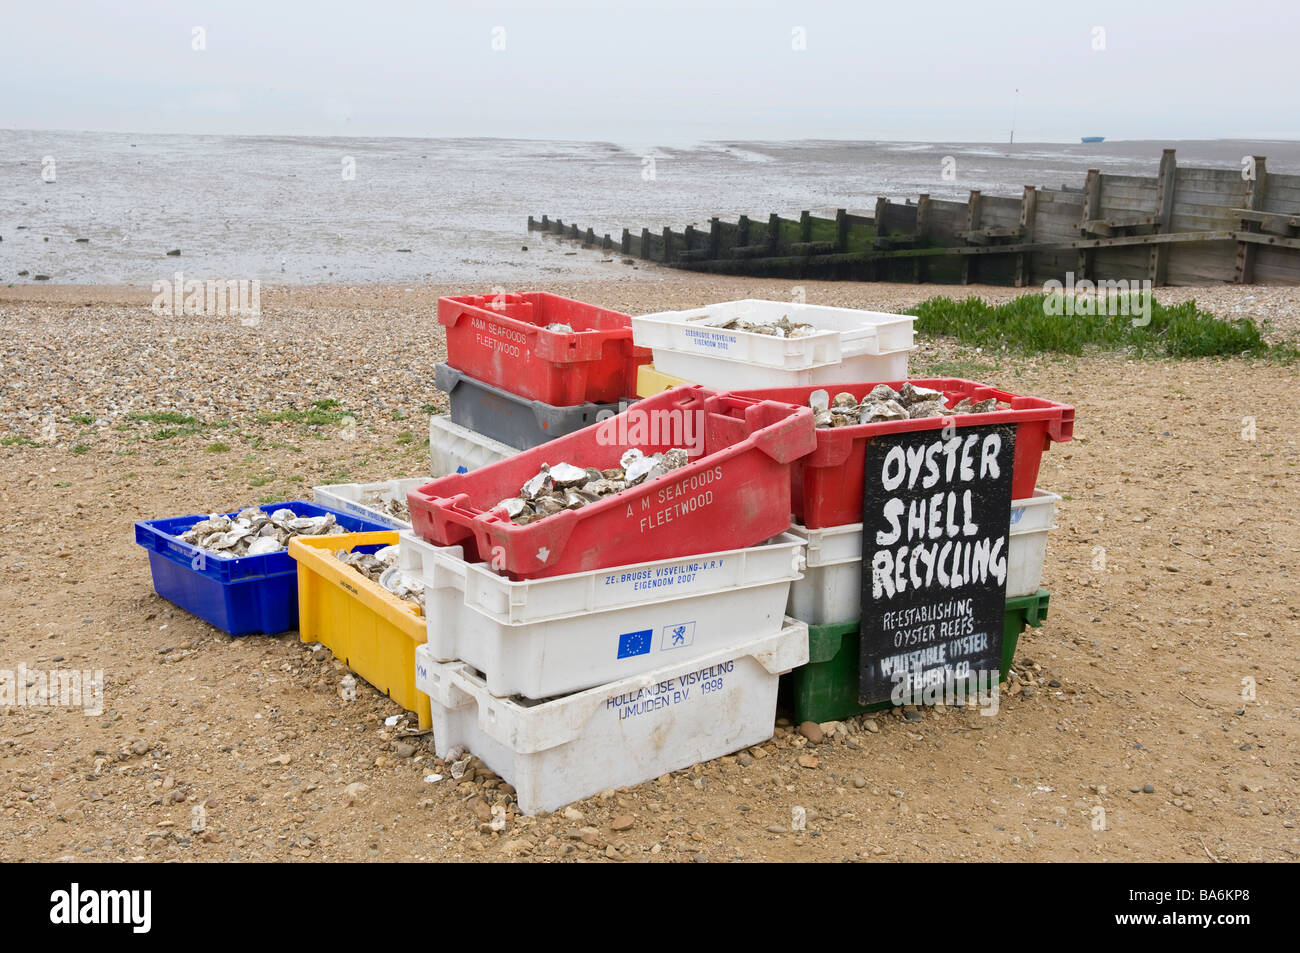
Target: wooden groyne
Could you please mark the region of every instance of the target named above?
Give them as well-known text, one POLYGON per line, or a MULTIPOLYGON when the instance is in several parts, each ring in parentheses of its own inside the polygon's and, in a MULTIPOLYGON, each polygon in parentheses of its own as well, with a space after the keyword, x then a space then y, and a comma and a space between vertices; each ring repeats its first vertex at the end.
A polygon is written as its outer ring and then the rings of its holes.
POLYGON ((530 216, 527 226, 607 251, 681 268, 715 273, 786 278, 1027 285, 1059 280, 1149 280, 1155 285, 1195 285, 1221 283, 1300 284, 1300 175, 1269 175, 1265 157, 1255 157, 1232 169, 1178 167, 1174 150, 1165 150, 1155 177, 1119 175, 1089 170, 1081 187, 1056 189, 1026 186, 1019 198, 970 193, 967 202, 932 199, 925 193, 901 203, 877 198, 873 215, 853 214, 840 208, 832 220, 802 212, 796 221, 772 213, 766 220, 742 216, 735 223, 712 218, 707 229, 623 231, 619 239, 544 216, 539 221, 530 216))

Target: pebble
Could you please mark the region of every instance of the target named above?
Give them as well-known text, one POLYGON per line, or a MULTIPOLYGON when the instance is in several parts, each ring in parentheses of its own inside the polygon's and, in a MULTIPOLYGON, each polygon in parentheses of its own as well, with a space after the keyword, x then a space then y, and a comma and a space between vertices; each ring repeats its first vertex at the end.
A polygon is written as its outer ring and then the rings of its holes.
POLYGON ((572 821, 582 821, 584 817, 583 812, 570 805, 565 808, 562 813, 565 818, 572 821))
POLYGON ((865 730, 871 733, 879 733, 879 727, 877 723, 874 719, 867 719, 862 723, 865 730))
POLYGON ((394 747, 394 752, 397 757, 403 759, 413 757, 418 750, 415 745, 405 741, 398 741, 394 747))
POLYGON ((921 712, 914 710, 909 710, 904 712, 904 717, 906 721, 913 723, 920 723, 923 719, 921 712))
POLYGON ((819 765, 819 761, 817 757, 805 754, 798 757, 797 762, 802 767, 810 769, 816 769, 819 765))
POLYGON ((1147 794, 1151 794, 1155 793, 1155 788, 1153 784, 1148 783, 1142 786, 1142 792, 1147 794))
POLYGON ((866 778, 859 776, 854 779, 853 786, 857 789, 862 789, 866 787, 868 783, 866 778))
POLYGON ((798 730, 808 741, 814 744, 821 743, 825 737, 825 733, 818 723, 811 721, 805 721, 800 724, 798 730))
POLYGON ((632 828, 635 822, 633 816, 629 814, 625 814, 614 817, 611 826, 612 830, 619 832, 628 830, 632 828))

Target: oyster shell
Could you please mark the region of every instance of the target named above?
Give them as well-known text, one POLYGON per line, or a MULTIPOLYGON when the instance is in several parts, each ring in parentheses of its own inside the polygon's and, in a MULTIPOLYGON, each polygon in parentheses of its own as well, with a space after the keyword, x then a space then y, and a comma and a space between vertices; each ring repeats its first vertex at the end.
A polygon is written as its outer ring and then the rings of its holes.
POLYGON ((556 488, 565 489, 585 483, 590 479, 587 470, 561 462, 550 468, 549 473, 556 488))
POLYGON ((679 468, 686 465, 689 461, 689 455, 686 450, 678 448, 674 448, 666 451, 661 455, 661 465, 664 470, 668 471, 679 468))
POLYGON ((247 549, 247 555, 260 555, 280 551, 285 548, 276 537, 272 536, 259 536, 250 543, 247 549))
POLYGON ((830 405, 830 397, 828 392, 823 389, 819 389, 812 392, 809 396, 809 405, 813 410, 816 415, 828 409, 830 405))
POLYGON ((947 416, 949 412, 942 399, 915 402, 908 407, 908 416, 912 419, 947 416))
POLYGON ((896 401, 892 399, 864 405, 860 413, 859 422, 863 424, 886 421, 906 420, 909 416, 908 410, 896 401))
POLYGON ((833 408, 856 408, 859 403, 856 397, 852 394, 848 392, 842 392, 835 395, 831 403, 833 408))
POLYGON ((536 499, 549 493, 553 488, 553 481, 550 475, 548 466, 544 463, 540 472, 526 482, 521 489, 521 496, 525 499, 536 499))
POLYGON ((499 502, 494 509, 498 508, 504 509, 508 517, 512 520, 524 512, 529 509, 528 502, 521 498, 515 497, 505 499, 499 502))
POLYGON ((908 381, 903 383, 899 391, 902 403, 910 408, 914 404, 942 400, 943 395, 940 391, 915 385, 908 381))

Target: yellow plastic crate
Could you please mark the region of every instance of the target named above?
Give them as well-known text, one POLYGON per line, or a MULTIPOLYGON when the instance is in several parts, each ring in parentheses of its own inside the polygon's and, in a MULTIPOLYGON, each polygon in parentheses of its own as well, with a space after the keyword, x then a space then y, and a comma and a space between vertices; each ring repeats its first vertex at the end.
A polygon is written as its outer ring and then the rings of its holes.
POLYGON ((354 672, 407 710, 416 713, 420 729, 431 728, 430 699, 415 688, 415 648, 427 640, 427 624, 418 607, 393 595, 337 559, 334 553, 340 550, 350 551, 358 546, 397 544, 397 531, 374 531, 318 537, 296 537, 290 541, 289 553, 297 562, 300 639, 305 642, 319 641, 354 672))
POLYGON ((636 390, 636 397, 643 398, 692 382, 659 372, 651 365, 642 365, 638 368, 636 390))

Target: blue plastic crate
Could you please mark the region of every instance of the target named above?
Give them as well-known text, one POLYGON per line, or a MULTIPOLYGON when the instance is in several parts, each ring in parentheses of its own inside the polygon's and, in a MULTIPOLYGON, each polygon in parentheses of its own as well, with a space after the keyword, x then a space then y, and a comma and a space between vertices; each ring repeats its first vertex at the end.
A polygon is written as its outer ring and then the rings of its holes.
MULTIPOLYGON (((275 634, 297 628, 298 622, 297 564, 286 550, 267 554, 234 558, 221 558, 175 538, 209 514, 135 522, 135 541, 148 551, 155 591, 165 599, 233 636, 255 633, 275 634)), ((349 532, 392 529, 382 524, 304 501, 292 501, 259 507, 268 513, 285 507, 299 516, 317 516, 333 513, 339 525, 349 532)), ((364 551, 374 551, 377 547, 360 547, 364 551)), ((223 514, 232 517, 239 511, 223 514)))

